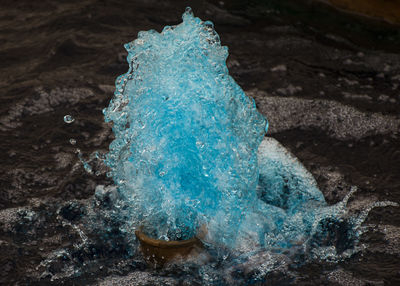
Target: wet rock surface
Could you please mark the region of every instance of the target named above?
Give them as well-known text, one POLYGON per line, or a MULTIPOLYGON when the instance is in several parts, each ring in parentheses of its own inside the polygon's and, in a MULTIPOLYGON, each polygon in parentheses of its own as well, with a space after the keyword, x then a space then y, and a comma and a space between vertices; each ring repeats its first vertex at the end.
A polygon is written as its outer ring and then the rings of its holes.
MULTIPOLYGON (((98 165, 92 174, 86 173, 77 155, 77 148, 86 160, 93 151, 106 151, 112 139, 110 127, 104 123, 102 111, 112 96, 115 77, 127 71, 123 44, 135 38, 138 31, 154 28, 159 31, 165 25, 177 24, 187 3, 183 1, 89 1, 2 1, 0 12, 0 140, 1 144, 0 195, 0 284, 44 284, 159 285, 244 284, 256 277, 262 277, 262 267, 254 267, 281 260, 261 254, 230 272, 229 278, 224 278, 216 271, 199 269, 189 263, 184 267, 172 265, 162 270, 149 269, 140 257, 131 255, 132 251, 112 218, 101 217, 102 211, 110 207, 113 193, 95 193, 96 186, 112 184, 98 165), (62 119, 67 113, 75 117, 74 123, 66 124, 62 119), (89 229, 87 217, 99 222, 89 229), (207 272, 209 281, 205 279, 201 271, 207 272), (75 146, 70 143, 71 137, 76 140, 75 146)), ((228 7, 229 2, 196 2, 191 7, 200 18, 213 20, 224 45, 229 47, 228 65, 231 74, 248 95, 255 98, 258 108, 270 121, 269 135, 281 142, 312 172, 328 202, 332 204, 342 200, 353 185, 360 190, 351 198, 350 207, 361 209, 370 202, 381 200, 400 202, 400 54, 393 51, 392 47, 373 49, 349 32, 347 36, 296 22, 279 14, 279 7, 268 14, 273 16, 262 21, 244 13, 238 13, 228 7)), ((397 206, 373 209, 365 223, 369 230, 361 239, 365 249, 345 261, 334 263, 323 262, 300 266, 279 264, 264 279, 272 284, 307 285, 395 285, 400 283, 399 263, 400 211, 397 206)), ((207 261, 206 267, 218 269, 218 261, 207 261)))

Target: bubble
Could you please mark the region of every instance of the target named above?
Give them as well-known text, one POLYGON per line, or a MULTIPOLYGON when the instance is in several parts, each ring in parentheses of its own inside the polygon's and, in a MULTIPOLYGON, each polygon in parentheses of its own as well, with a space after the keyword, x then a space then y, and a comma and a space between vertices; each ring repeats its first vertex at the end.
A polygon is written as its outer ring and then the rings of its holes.
POLYGON ((192 15, 193 17, 193 12, 191 7, 186 7, 185 9, 185 13, 188 14, 192 15))
POLYGON ((75 145, 76 144, 76 140, 72 138, 69 140, 69 141, 71 145, 75 145))
POLYGON ((73 116, 69 115, 65 115, 64 118, 64 122, 68 124, 70 124, 74 122, 75 120, 73 116))

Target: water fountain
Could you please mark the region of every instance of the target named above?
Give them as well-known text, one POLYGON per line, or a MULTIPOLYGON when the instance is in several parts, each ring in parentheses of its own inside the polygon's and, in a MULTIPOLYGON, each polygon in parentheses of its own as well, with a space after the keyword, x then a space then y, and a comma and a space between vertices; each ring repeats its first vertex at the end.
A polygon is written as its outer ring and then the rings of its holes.
POLYGON ((131 218, 137 226, 142 225, 148 234, 159 239, 174 240, 191 238, 202 224, 207 224, 208 232, 221 243, 233 246, 238 228, 246 213, 256 199, 256 189, 258 178, 257 149, 263 138, 267 122, 256 109, 254 100, 248 97, 229 75, 225 62, 228 55, 227 48, 222 46, 211 22, 204 22, 194 17, 189 8, 183 16, 183 23, 174 27, 166 27, 160 34, 154 31, 140 32, 137 40, 125 46, 128 51, 129 72, 117 78, 117 87, 114 97, 105 113, 106 120, 114 123, 113 129, 116 139, 111 143, 107 161, 113 178, 125 200, 130 202, 132 211, 131 218))
POLYGON ((117 78, 114 96, 104 114, 107 122, 112 122, 115 139, 110 145, 105 162, 116 185, 119 199, 114 202, 125 222, 125 231, 132 234, 135 230, 140 241, 146 240, 165 245, 188 241, 195 237, 201 227, 206 229, 206 234, 201 238, 201 242, 223 253, 234 253, 238 257, 247 257, 260 250, 278 254, 304 255, 334 260, 349 256, 357 250, 356 242, 363 230, 360 226, 368 212, 352 217, 347 214, 346 204, 353 191, 341 202, 333 206, 328 206, 313 177, 298 160, 274 139, 264 136, 268 127, 267 121, 257 110, 253 99, 246 96, 229 74, 225 62, 228 55, 227 47, 222 46, 211 22, 194 17, 189 7, 183 15, 183 22, 177 26, 166 26, 160 34, 153 30, 138 33, 138 39, 125 45, 128 52, 129 71, 117 78), (340 240, 345 246, 338 244, 332 233, 344 225, 346 230, 340 240))

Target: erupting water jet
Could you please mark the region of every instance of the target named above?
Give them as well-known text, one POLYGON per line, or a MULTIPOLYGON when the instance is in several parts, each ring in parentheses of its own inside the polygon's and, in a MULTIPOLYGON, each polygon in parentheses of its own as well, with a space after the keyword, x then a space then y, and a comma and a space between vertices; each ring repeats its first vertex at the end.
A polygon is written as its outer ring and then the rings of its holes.
POLYGON ((158 239, 186 239, 194 235, 200 225, 207 224, 210 234, 219 234, 216 238, 223 244, 233 244, 240 222, 245 218, 246 210, 255 202, 258 177, 257 150, 265 132, 266 120, 256 109, 254 100, 248 97, 229 75, 225 62, 228 55, 227 48, 222 46, 211 22, 203 22, 188 9, 183 16, 183 23, 173 27, 165 27, 161 34, 154 31, 140 32, 137 40, 124 46, 128 51, 129 72, 117 78, 117 88, 114 97, 105 113, 106 120, 114 123, 113 129, 116 138, 110 146, 107 162, 120 191, 132 207, 132 219, 137 225, 143 225, 147 233, 158 239))
MULTIPOLYGON (((138 39, 125 45, 128 52, 129 71, 117 78, 114 96, 104 114, 107 122, 112 122, 115 139, 111 144, 105 161, 110 170, 109 174, 117 186, 120 199, 117 203, 127 229, 137 230, 142 227, 145 234, 154 239, 169 241, 186 240, 194 237, 200 226, 207 227, 207 234, 201 241, 241 253, 262 249, 283 254, 288 250, 303 251, 311 248, 326 256, 335 256, 338 252, 336 246, 320 244, 331 226, 344 221, 346 201, 333 206, 328 206, 313 177, 296 158, 289 153, 275 139, 264 137, 269 123, 257 110, 253 99, 248 97, 229 74, 226 64, 227 48, 222 46, 211 22, 194 17, 189 7, 183 15, 183 22, 178 25, 165 27, 161 33, 155 31, 139 32, 138 39)), ((349 232, 346 238, 355 240, 361 232, 349 232)), ((361 224, 360 220, 353 219, 353 224, 361 224)), ((353 248, 353 244, 348 244, 348 248, 353 248)))

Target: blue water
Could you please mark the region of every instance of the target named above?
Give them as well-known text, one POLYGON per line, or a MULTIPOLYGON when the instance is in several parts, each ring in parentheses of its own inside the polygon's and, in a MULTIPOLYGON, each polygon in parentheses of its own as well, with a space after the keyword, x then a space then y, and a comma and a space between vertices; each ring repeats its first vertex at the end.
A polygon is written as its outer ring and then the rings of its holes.
POLYGON ((200 226, 205 226, 207 234, 203 239, 206 244, 214 247, 234 250, 238 253, 249 253, 260 249, 280 253, 295 249, 326 257, 336 257, 347 249, 355 252, 354 243, 361 233, 358 227, 366 216, 345 220, 347 199, 334 206, 328 206, 313 177, 300 162, 275 140, 265 136, 268 125, 267 121, 257 110, 253 99, 248 97, 229 74, 226 64, 228 49, 222 46, 211 22, 194 17, 189 7, 183 15, 183 22, 178 25, 165 27, 161 33, 155 31, 139 32, 137 40, 125 45, 128 55, 129 71, 117 78, 115 95, 104 112, 106 122, 112 122, 115 139, 110 145, 105 161, 117 188, 118 196, 116 204, 128 232, 143 226, 147 234, 157 239, 172 240, 186 239, 196 235, 200 226), (336 229, 341 229, 345 223, 343 245, 328 239, 336 229))
POLYGON ((112 121, 115 139, 111 144, 107 160, 113 178, 125 200, 130 202, 132 211, 131 218, 137 225, 143 225, 153 237, 167 239, 182 239, 194 236, 200 225, 207 224, 216 216, 220 218, 211 231, 219 232, 218 240, 228 244, 233 243, 237 230, 247 211, 254 204, 258 179, 257 149, 265 134, 266 120, 256 109, 254 100, 248 97, 229 74, 225 61, 228 55, 227 47, 222 46, 211 22, 204 22, 194 17, 189 8, 183 15, 183 23, 173 27, 165 27, 161 33, 154 31, 140 32, 137 40, 125 45, 128 52, 129 71, 117 79, 115 95, 105 113, 106 121, 112 121))

